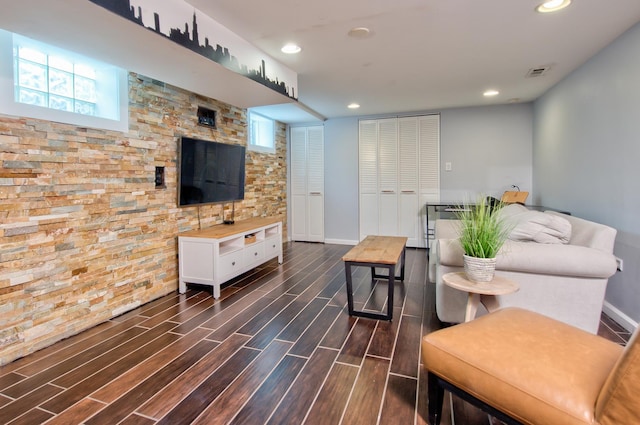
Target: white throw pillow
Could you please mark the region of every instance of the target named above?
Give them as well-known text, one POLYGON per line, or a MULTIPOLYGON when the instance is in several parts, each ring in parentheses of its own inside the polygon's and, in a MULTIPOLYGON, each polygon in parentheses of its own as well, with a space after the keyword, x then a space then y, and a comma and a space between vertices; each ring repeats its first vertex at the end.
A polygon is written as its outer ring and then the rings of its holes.
POLYGON ((503 215, 505 222, 509 225, 514 226, 508 238, 515 241, 531 241, 539 243, 552 244, 567 244, 571 237, 571 225, 569 221, 562 217, 557 215, 549 214, 539 211, 534 211, 529 210, 514 214, 507 214, 503 215))
POLYGON ((504 220, 509 220, 513 217, 530 211, 528 208, 523 205, 517 203, 508 204, 503 206, 498 212, 499 216, 504 220))

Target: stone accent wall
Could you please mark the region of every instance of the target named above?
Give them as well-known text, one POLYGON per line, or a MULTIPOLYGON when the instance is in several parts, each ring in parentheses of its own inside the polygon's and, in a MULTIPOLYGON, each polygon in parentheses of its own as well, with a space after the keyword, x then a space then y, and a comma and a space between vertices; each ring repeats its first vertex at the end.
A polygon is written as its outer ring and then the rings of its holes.
MULTIPOLYGON (((32 119, 0 116, 0 364, 4 364, 178 289, 177 234, 182 231, 208 227, 223 221, 223 205, 177 208, 177 140, 180 135, 246 145, 246 111, 136 74, 129 74, 129 133, 122 133, 32 119), (217 110, 217 130, 197 125, 196 112, 198 105, 217 110), (154 188, 155 166, 165 166, 165 188, 154 188)), ((278 124, 276 155, 247 152, 245 201, 236 204, 235 220, 257 216, 286 215, 286 125, 278 124)))

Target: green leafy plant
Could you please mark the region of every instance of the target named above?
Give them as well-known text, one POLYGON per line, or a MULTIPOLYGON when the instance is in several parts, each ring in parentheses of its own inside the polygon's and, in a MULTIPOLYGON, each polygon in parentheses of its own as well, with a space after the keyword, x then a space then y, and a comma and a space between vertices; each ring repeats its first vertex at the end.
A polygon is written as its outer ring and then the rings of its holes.
POLYGON ((498 252, 508 237, 510 230, 498 212, 503 206, 502 202, 492 205, 486 197, 481 197, 475 204, 462 206, 457 213, 457 217, 461 222, 459 238, 465 254, 472 257, 481 258, 495 258, 498 252))

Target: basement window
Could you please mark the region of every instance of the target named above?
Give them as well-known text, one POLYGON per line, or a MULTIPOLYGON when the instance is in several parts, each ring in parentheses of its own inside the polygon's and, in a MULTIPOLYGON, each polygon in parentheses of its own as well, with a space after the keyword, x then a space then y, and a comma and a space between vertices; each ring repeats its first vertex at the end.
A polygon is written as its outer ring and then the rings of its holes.
POLYGON ((111 65, 9 32, 0 31, 0 98, 0 112, 25 117, 30 117, 82 126, 124 131, 128 131, 127 78, 126 71, 111 65))
POLYGON ((268 153, 275 153, 275 124, 274 120, 249 110, 248 114, 249 130, 249 141, 248 146, 250 150, 268 153))

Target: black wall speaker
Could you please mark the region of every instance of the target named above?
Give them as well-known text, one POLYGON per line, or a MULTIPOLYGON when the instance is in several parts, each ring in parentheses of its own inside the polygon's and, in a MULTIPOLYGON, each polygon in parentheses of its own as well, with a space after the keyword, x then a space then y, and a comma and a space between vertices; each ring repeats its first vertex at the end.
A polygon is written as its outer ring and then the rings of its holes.
POLYGON ((198 123, 200 125, 216 128, 216 111, 203 107, 199 106, 197 111, 198 123))

